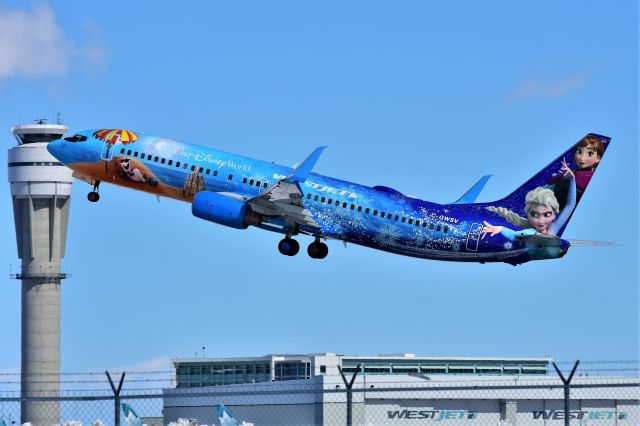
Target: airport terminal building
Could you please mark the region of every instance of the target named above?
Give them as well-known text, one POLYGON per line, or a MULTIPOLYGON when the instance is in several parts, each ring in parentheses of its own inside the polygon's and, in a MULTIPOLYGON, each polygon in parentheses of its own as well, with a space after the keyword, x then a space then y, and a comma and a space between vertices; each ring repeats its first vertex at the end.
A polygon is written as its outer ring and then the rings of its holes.
MULTIPOLYGON (((564 389, 559 378, 549 370, 551 360, 547 358, 467 358, 419 357, 412 354, 397 354, 373 356, 350 356, 331 353, 315 353, 304 355, 268 355, 261 357, 231 358, 193 358, 172 360, 176 370, 175 388, 163 389, 163 412, 165 425, 180 418, 193 420, 193 424, 221 425, 218 408, 223 405, 231 412, 239 424, 269 425, 282 424, 291 425, 346 424, 349 415, 353 425, 421 424, 466 425, 564 425, 564 389), (345 382, 338 367, 344 372, 345 382)), ((572 380, 570 414, 571 424, 590 425, 640 425, 640 380, 636 377, 579 377, 572 380)))

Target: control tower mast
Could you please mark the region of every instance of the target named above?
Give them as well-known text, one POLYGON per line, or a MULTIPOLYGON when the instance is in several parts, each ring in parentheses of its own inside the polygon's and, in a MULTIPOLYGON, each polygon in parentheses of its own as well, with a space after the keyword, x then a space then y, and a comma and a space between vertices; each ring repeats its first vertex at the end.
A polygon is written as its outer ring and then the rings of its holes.
POLYGON ((8 151, 8 178, 11 186, 18 254, 22 262, 21 272, 14 276, 22 281, 21 346, 21 423, 29 422, 34 426, 59 424, 60 410, 59 402, 38 400, 37 398, 58 397, 60 392, 60 283, 67 276, 61 270, 61 260, 64 256, 72 181, 72 171, 62 164, 46 150, 47 142, 63 137, 68 128, 59 122, 55 124, 47 124, 43 118, 33 124, 16 126, 11 129, 19 144, 8 151))

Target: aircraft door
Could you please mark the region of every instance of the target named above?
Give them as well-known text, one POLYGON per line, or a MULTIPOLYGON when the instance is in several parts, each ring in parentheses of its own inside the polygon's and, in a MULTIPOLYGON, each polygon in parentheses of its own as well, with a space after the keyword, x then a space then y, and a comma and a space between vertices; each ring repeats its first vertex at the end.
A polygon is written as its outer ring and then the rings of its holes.
POLYGON ((466 245, 466 250, 476 252, 478 248, 479 243, 479 239, 484 225, 477 223, 473 223, 468 233, 466 245))
POLYGON ((102 148, 100 158, 105 161, 111 161, 115 148, 115 141, 113 144, 107 141, 105 141, 102 148))

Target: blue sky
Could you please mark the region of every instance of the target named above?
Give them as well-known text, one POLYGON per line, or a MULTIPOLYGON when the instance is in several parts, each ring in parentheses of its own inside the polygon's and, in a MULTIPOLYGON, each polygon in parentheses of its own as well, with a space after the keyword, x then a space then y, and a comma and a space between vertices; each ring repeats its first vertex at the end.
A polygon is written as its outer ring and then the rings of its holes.
MULTIPOLYGON (((319 145, 329 145, 316 167, 316 172, 369 185, 383 184, 433 202, 453 202, 483 174, 494 174, 480 199, 487 202, 505 195, 590 131, 613 137, 613 142, 565 233, 566 238, 623 242, 623 247, 573 248, 564 259, 518 266, 444 263, 407 258, 334 242, 325 261, 314 261, 303 255, 287 259, 277 252, 278 235, 253 229, 237 231, 192 218, 188 204, 105 185, 98 204, 90 204, 85 196, 91 187, 78 181, 74 184, 65 268, 73 274, 62 290, 62 371, 80 371, 132 366, 169 370, 169 357, 191 357, 205 345, 207 356, 257 356, 269 353, 339 352, 347 355, 410 352, 425 356, 552 356, 558 360, 638 359, 638 5, 635 1, 609 2, 586 1, 519 3, 497 2, 189 2, 179 6, 166 2, 4 2, 0 9, 0 127, 5 149, 0 150, 0 164, 6 168, 6 150, 14 144, 10 126, 60 112, 71 130, 116 127, 166 136, 293 166, 319 145)), ((0 371, 17 371, 20 363, 20 285, 5 274, 0 280, 0 371)), ((18 265, 8 183, 0 186, 0 199, 4 200, 0 265, 18 265)))

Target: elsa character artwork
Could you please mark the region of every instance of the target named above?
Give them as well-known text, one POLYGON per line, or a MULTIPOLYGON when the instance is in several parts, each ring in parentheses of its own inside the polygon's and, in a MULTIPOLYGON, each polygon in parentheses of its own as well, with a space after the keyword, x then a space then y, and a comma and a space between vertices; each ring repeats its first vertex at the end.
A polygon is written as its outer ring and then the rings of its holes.
POLYGON ((528 236, 538 234, 544 236, 556 236, 568 221, 576 205, 576 181, 574 173, 569 167, 565 160, 562 160, 562 173, 569 179, 569 188, 566 205, 561 209, 558 201, 552 190, 544 187, 537 187, 525 195, 525 207, 526 219, 509 209, 502 207, 489 206, 487 209, 499 215, 511 223, 523 229, 519 230, 513 230, 503 226, 494 226, 485 221, 482 233, 482 240, 488 234, 493 236, 499 233, 509 240, 514 241, 517 237, 528 236))

